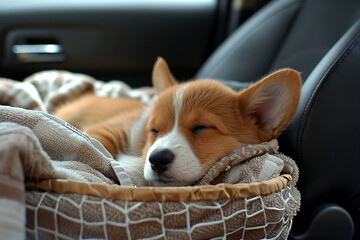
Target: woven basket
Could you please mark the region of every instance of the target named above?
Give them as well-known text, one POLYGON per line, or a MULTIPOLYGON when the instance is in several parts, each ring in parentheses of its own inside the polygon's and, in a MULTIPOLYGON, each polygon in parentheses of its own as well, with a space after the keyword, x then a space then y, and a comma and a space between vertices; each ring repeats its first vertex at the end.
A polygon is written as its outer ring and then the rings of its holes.
POLYGON ((27 237, 31 239, 80 239, 89 238, 112 239, 237 239, 286 239, 290 230, 293 218, 299 207, 299 192, 291 183, 291 175, 283 175, 276 178, 262 182, 246 184, 225 184, 188 187, 175 187, 167 188, 147 187, 141 188, 114 186, 109 185, 61 180, 49 180, 41 182, 28 182, 26 196, 27 222, 26 229, 27 237), (34 188, 41 189, 46 191, 32 190, 34 188))

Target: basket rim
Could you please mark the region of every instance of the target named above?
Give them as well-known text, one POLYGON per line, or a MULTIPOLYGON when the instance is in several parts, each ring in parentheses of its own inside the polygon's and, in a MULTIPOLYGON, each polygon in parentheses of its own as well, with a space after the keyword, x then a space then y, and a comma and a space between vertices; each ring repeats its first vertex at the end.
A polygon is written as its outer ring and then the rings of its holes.
POLYGON ((288 174, 284 174, 280 176, 266 181, 249 183, 231 184, 224 183, 215 185, 189 186, 181 187, 133 187, 114 185, 109 185, 98 183, 83 182, 77 181, 57 179, 51 179, 40 181, 27 181, 26 186, 27 190, 32 190, 36 189, 41 190, 58 193, 74 193, 115 200, 126 201, 157 202, 176 202, 199 201, 214 201, 222 199, 239 198, 248 198, 260 195, 265 195, 277 192, 285 188, 292 182, 292 176, 288 174))

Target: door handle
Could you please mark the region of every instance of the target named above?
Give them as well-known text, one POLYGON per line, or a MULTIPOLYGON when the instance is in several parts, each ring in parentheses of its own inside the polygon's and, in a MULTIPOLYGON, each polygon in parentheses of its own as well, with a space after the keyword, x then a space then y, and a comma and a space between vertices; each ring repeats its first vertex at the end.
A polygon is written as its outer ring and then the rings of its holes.
POLYGON ((18 45, 13 45, 12 50, 12 52, 16 55, 18 60, 21 62, 26 63, 47 62, 51 63, 52 62, 64 62, 65 58, 63 47, 59 44, 16 44, 18 45))

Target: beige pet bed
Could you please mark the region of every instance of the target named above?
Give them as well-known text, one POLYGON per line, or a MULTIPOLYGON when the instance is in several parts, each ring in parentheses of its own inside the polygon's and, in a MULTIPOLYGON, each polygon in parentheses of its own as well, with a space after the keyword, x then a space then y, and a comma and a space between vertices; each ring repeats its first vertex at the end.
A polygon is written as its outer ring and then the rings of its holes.
POLYGON ((151 89, 132 90, 119 82, 104 84, 87 76, 55 71, 39 73, 22 82, 0 79, 0 103, 13 106, 11 107, 0 106, 0 200, 4 203, 0 207, 0 216, 12 214, 15 221, 0 219, 0 229, 4 237, 19 237, 33 239, 84 239, 88 238, 111 239, 286 239, 290 230, 293 218, 300 209, 300 195, 296 187, 298 179, 298 170, 294 161, 278 152, 277 140, 266 143, 253 145, 239 149, 219 160, 199 182, 197 186, 165 188, 147 187, 134 187, 119 163, 112 160, 100 144, 67 124, 45 113, 69 97, 73 98, 90 91, 99 95, 135 97, 149 102, 153 94, 151 89), (221 183, 225 176, 234 172, 239 173, 234 181, 240 184, 221 183), (23 108, 33 109, 42 111, 24 110, 23 108), (24 180, 26 180, 26 189, 24 192, 24 180), (78 180, 65 180, 71 177, 78 180))
POLYGON ((215 238, 222 239, 286 239, 294 216, 297 211, 296 193, 290 184, 291 178, 288 174, 268 181, 257 183, 232 185, 224 184, 213 186, 178 188, 139 188, 110 186, 57 180, 39 183, 37 186, 47 192, 27 191, 26 195, 27 211, 27 236, 34 239, 46 239, 59 237, 65 239, 91 238, 112 239, 207 239, 215 238), (60 193, 53 193, 49 191, 54 191, 60 193), (69 192, 79 193, 81 194, 73 194, 69 192))

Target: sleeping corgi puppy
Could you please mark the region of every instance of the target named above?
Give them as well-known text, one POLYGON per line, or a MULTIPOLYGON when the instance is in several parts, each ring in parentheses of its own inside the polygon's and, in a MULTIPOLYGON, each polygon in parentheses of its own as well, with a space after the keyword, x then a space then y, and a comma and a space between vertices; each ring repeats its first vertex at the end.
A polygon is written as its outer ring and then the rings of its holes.
POLYGON ((266 77, 243 91, 237 92, 226 86, 216 81, 207 79, 178 83, 172 75, 165 61, 160 57, 154 65, 152 80, 157 93, 157 97, 152 104, 147 105, 132 99, 122 99, 102 98, 91 95, 85 96, 60 108, 54 115, 66 121, 84 131, 94 138, 99 140, 122 165, 136 185, 175 186, 193 185, 204 175, 215 162, 232 151, 250 144, 254 144, 272 140, 278 137, 291 120, 297 108, 302 83, 300 75, 297 71, 290 69, 280 70, 266 77))

